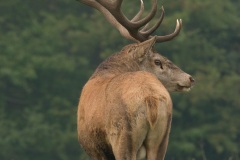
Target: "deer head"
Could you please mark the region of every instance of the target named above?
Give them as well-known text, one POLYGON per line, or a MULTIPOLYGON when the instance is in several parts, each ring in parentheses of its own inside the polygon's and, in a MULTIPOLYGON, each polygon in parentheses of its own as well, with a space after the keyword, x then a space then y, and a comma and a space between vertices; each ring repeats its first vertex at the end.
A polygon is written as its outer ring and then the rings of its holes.
POLYGON ((156 41, 156 37, 154 37, 144 42, 140 43, 136 45, 132 45, 129 50, 129 54, 133 56, 135 60, 138 64, 140 68, 140 70, 143 70, 152 73, 161 81, 168 91, 189 91, 192 86, 193 82, 194 84, 194 79, 188 74, 184 72, 178 67, 165 57, 158 53, 153 49, 153 45, 154 45, 156 41))

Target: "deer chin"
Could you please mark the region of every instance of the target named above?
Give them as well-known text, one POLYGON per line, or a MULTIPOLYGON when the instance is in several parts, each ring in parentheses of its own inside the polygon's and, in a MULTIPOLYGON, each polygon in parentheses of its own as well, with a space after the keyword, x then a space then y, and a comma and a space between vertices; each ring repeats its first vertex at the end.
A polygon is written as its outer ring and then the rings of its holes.
POLYGON ((177 83, 176 90, 174 91, 182 92, 186 92, 190 91, 192 86, 191 85, 187 86, 182 85, 178 84, 177 83))

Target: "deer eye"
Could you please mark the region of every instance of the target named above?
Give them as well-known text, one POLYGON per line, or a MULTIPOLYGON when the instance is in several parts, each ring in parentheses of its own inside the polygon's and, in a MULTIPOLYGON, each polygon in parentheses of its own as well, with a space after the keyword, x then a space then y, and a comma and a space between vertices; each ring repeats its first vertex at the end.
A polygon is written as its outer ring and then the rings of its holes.
POLYGON ((163 69, 162 64, 160 60, 156 60, 154 61, 155 65, 160 66, 161 69, 163 69))

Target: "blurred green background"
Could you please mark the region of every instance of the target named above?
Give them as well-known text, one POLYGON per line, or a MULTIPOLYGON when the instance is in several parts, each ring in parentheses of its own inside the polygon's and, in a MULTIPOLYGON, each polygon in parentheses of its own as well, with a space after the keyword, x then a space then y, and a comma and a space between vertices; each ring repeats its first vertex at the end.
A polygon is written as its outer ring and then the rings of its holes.
MULTIPOLYGON (((83 86, 99 63, 111 54, 120 50, 123 46, 132 42, 124 39, 103 17, 100 13, 76 1, 62 0, 9 0, 0 2, 0 160, 84 160, 88 158, 77 142, 76 121, 76 112, 80 93, 83 86)), ((197 82, 190 93, 171 93, 174 104, 174 114, 169 146, 167 153, 166 160, 240 160, 240 154, 240 31, 240 0, 159 0, 159 7, 164 4, 165 10, 165 19, 156 34, 161 35, 173 32, 177 18, 183 18, 183 28, 180 35, 173 41, 155 45, 157 50, 187 72, 193 75, 197 82)), ((124 11, 130 18, 139 10, 139 0, 129 0, 124 5, 124 11)), ((150 1, 145 0, 147 12, 150 7, 150 1)))

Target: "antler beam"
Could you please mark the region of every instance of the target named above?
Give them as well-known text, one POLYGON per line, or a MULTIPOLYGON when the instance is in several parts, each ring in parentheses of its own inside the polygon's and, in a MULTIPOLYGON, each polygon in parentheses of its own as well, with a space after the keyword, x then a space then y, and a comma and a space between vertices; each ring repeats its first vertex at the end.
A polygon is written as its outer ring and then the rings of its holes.
MULTIPOLYGON (((141 17, 144 11, 144 5, 142 0, 140 0, 141 4, 140 10, 132 20, 130 20, 122 13, 121 8, 121 7, 123 0, 111 0, 113 1, 107 0, 78 0, 81 2, 85 4, 95 8, 101 12, 111 24, 117 28, 121 34, 123 36, 128 39, 130 39, 138 42, 142 42, 147 40, 152 37, 153 32, 159 27, 163 20, 164 16, 164 9, 162 6, 162 13, 159 19, 155 25, 149 29, 147 29, 148 27, 149 22, 153 19, 156 14, 157 10, 157 0, 152 0, 152 7, 150 13, 145 17, 141 19, 141 17)), ((181 29, 182 23, 182 21, 177 20, 175 31, 171 34, 164 36, 157 36, 157 41, 155 42, 163 42, 171 40, 179 34, 181 29)))

